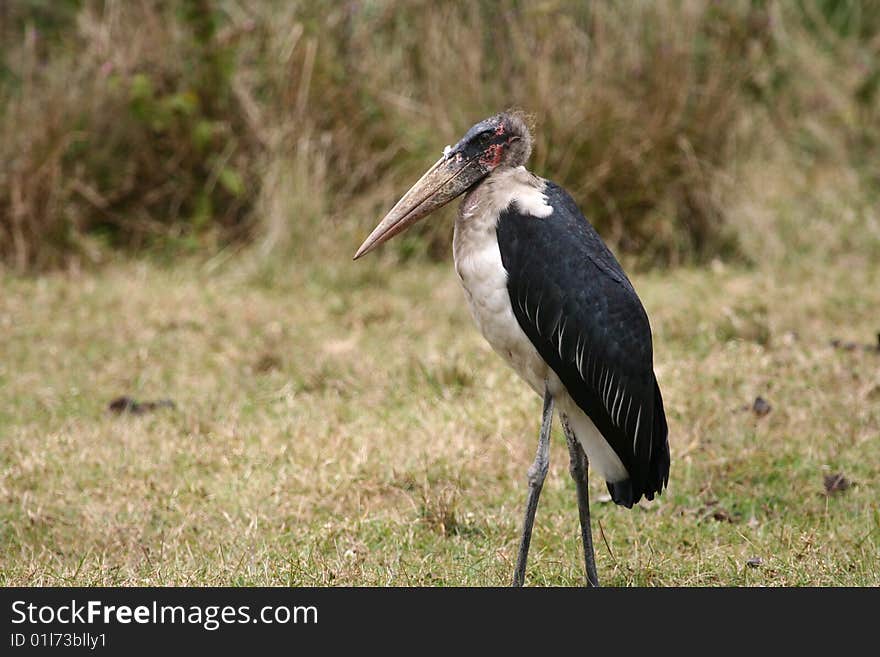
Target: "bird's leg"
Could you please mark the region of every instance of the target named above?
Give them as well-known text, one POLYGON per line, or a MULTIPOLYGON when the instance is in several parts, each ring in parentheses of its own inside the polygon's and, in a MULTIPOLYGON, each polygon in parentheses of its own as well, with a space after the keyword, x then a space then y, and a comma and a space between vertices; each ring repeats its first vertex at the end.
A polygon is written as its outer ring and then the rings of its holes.
POLYGON ((561 414, 560 418, 570 453, 570 473, 576 485, 583 547, 586 570, 586 580, 587 586, 598 587, 599 583, 596 568, 591 530, 587 473, 589 465, 588 460, 565 415, 561 414))
POLYGON ((550 435, 553 412, 553 398, 545 382, 544 400, 541 430, 535 459, 528 471, 528 479, 529 489, 525 514, 524 524, 516 568, 512 586, 522 586, 524 582, 525 572, 532 531, 538 503, 543 484, 549 467, 549 457, 550 435))

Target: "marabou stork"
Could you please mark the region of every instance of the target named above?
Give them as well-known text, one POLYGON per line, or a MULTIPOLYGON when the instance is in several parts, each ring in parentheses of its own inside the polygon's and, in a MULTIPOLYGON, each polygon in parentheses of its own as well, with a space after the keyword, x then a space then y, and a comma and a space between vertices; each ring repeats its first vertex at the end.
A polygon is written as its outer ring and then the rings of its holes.
POLYGON ((653 371, 652 334, 645 310, 619 263, 564 189, 527 171, 524 166, 531 153, 532 138, 523 116, 516 112, 498 114, 474 125, 454 147, 447 146, 442 156, 398 202, 358 249, 355 260, 458 196, 465 194, 455 224, 453 247, 455 267, 476 325, 490 345, 543 399, 543 415, 536 457, 529 470, 526 512, 513 584, 522 586, 535 513, 549 462, 549 440, 554 404, 558 410, 570 454, 570 472, 576 484, 587 585, 598 586, 590 524, 587 473, 590 462, 605 479, 614 503, 630 508, 642 498, 653 499, 667 483, 670 464, 666 421, 661 394, 653 371))

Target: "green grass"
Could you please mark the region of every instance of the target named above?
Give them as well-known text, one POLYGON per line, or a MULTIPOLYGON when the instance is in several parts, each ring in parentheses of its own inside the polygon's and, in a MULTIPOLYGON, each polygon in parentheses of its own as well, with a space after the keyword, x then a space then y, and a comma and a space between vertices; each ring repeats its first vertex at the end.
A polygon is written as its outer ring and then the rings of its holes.
MULTIPOLYGON (((144 263, 118 264, 97 273, 2 278, 0 318, 0 584, 151 585, 505 585, 512 576, 525 493, 525 474, 535 449, 541 401, 503 365, 473 328, 450 265, 398 264, 374 256, 366 261, 250 268, 237 263, 215 270, 186 263, 167 270, 144 263), (107 403, 123 393, 141 400, 172 398, 178 407, 139 416, 113 416, 107 403)), ((879 585, 880 353, 831 348, 831 338, 872 344, 880 327, 880 263, 853 258, 787 268, 682 270, 633 277, 655 327, 656 370, 666 399, 673 462, 669 489, 659 500, 628 511, 603 501, 604 482, 591 478, 599 576, 606 585, 879 585), (849 489, 826 497, 822 477, 839 471, 854 483, 849 489), (761 419, 744 409, 760 394, 773 406, 761 419)), ((575 493, 567 471, 567 450, 556 425, 548 477, 538 514, 526 583, 538 585, 576 585, 582 582, 575 493)))

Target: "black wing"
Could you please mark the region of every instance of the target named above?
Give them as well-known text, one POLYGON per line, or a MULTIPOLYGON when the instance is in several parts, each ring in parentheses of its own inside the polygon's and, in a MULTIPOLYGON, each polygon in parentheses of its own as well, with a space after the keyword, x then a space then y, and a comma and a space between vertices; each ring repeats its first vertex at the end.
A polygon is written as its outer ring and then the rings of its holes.
POLYGON ((565 190, 549 181, 544 191, 554 212, 544 219, 521 213, 514 202, 498 219, 497 233, 502 262, 508 274, 508 287, 513 311, 522 329, 565 386, 574 401, 588 415, 621 460, 629 474, 629 480, 607 484, 615 502, 630 507, 643 496, 652 499, 668 482, 669 460, 666 420, 661 396, 653 371, 652 338, 647 315, 631 284, 614 257, 565 190))

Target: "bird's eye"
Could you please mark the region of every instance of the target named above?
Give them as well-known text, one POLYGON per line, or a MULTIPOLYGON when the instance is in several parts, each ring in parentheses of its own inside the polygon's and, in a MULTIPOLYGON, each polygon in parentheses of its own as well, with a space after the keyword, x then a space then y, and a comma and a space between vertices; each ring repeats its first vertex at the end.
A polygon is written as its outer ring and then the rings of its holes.
POLYGON ((479 138, 479 142, 480 144, 484 144, 488 143, 491 139, 492 135, 492 133, 488 132, 484 132, 480 134, 479 138))

